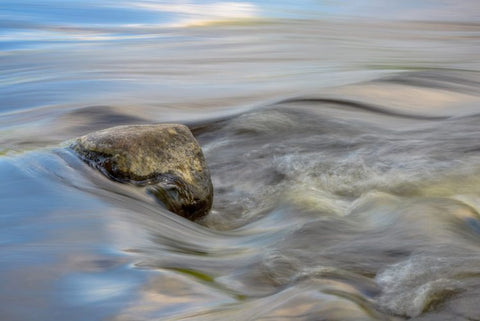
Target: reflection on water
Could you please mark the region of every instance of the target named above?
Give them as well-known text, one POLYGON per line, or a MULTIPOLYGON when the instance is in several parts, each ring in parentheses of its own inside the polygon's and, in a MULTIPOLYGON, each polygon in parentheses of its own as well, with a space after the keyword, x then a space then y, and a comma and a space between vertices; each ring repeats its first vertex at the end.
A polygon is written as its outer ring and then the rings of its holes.
POLYGON ((20 1, 0 3, 0 268, 0 320, 379 320, 476 320, 480 314, 480 148, 478 6, 475 2, 386 1, 359 1, 354 4, 315 1, 264 3, 257 1, 68 1, 20 1), (212 213, 195 223, 164 210, 143 188, 112 182, 79 160, 68 148, 68 140, 94 130, 118 125, 175 121, 187 124, 202 145, 216 190, 212 213))

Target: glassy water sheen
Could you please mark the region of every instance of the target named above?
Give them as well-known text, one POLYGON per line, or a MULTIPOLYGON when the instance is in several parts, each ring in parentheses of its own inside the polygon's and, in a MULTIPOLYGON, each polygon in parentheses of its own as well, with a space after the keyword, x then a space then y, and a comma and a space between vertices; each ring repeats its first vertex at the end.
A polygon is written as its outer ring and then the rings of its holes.
POLYGON ((274 2, 246 1, 108 1, 9 0, 0 2, 0 319, 5 321, 98 320, 480 320, 480 43, 479 4, 475 1, 360 1, 353 3, 326 1, 274 2), (166 211, 141 188, 113 182, 79 160, 68 148, 68 140, 91 131, 116 125, 180 121, 190 127, 202 146, 212 174, 215 196, 212 212, 199 222, 191 222, 166 211))

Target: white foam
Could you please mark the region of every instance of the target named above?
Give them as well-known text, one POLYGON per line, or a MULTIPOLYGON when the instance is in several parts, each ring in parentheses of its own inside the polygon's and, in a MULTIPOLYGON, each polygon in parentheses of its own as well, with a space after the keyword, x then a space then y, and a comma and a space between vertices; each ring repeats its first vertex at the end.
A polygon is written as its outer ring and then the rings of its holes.
POLYGON ((376 280, 378 284, 382 289, 382 293, 377 302, 381 308, 397 315, 412 317, 420 316, 432 303, 439 302, 448 294, 458 291, 462 288, 461 282, 453 278, 455 271, 454 262, 446 258, 427 257, 415 256, 405 261, 392 265, 384 271, 376 276, 376 280))

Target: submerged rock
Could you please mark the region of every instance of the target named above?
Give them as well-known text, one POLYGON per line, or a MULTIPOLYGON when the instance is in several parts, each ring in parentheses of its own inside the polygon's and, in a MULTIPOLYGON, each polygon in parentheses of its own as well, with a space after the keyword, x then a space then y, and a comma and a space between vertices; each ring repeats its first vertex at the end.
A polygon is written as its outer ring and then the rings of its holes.
POLYGON ((207 214, 211 207, 213 196, 213 188, 209 172, 201 149, 193 135, 186 126, 177 124, 158 124, 156 125, 131 125, 115 127, 91 133, 76 139, 71 148, 87 162, 97 168, 108 177, 116 181, 141 185, 151 185, 148 190, 159 199, 170 211, 193 220, 207 214))

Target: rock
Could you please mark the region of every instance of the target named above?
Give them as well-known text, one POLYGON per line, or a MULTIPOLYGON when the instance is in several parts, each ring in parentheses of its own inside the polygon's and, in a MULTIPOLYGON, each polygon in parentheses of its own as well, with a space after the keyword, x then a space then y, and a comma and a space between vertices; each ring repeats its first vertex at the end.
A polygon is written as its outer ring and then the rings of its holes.
POLYGON ((124 183, 131 183, 142 186, 149 185, 148 191, 156 196, 170 211, 190 219, 194 219, 207 214, 211 207, 213 198, 213 188, 209 172, 201 149, 193 135, 186 126, 177 124, 159 124, 155 125, 134 125, 120 126, 94 132, 78 138, 74 142, 71 147, 82 159, 98 169, 109 178, 124 183))

